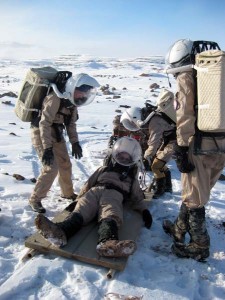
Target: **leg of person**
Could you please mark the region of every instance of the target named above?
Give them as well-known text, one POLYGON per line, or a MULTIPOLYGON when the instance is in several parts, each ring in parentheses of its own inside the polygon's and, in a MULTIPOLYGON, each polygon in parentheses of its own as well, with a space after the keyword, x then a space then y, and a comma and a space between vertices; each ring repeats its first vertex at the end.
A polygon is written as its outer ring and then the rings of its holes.
POLYGON ((174 141, 170 141, 166 146, 161 149, 161 147, 157 152, 157 158, 165 162, 165 164, 162 170, 162 171, 165 175, 166 180, 165 187, 165 192, 173 193, 172 192, 172 186, 171 173, 169 169, 166 164, 167 163, 169 162, 172 157, 174 150, 175 145, 174 141))
POLYGON ((165 168, 164 171, 166 179, 165 189, 165 193, 166 192, 172 193, 173 191, 172 186, 171 173, 168 167, 167 166, 163 167, 165 168))
POLYGON ((156 199, 163 195, 165 193, 166 181, 165 173, 162 171, 165 164, 165 162, 156 158, 155 158, 152 164, 151 168, 154 175, 155 185, 154 191, 153 198, 156 199))
POLYGON ((102 192, 102 196, 100 200, 99 219, 99 223, 98 236, 99 234, 98 243, 96 249, 97 253, 101 256, 110 257, 126 257, 134 253, 136 249, 136 245, 135 241, 129 240, 119 240, 118 230, 122 223, 123 217, 123 198, 122 194, 117 191, 107 189, 102 192))
MULTIPOLYGON (((180 257, 192 258, 201 261, 205 259, 209 256, 210 239, 206 228, 205 213, 205 206, 209 200, 210 195, 210 191, 216 182, 221 172, 223 166, 220 161, 225 162, 225 158, 224 154, 216 154, 201 156, 203 155, 193 155, 191 150, 189 156, 189 160, 196 168, 190 173, 182 174, 181 178, 182 188, 183 186, 182 193, 183 202, 188 208, 188 218, 190 241, 188 245, 180 245, 175 243, 172 247, 173 253, 180 257)), ((209 145, 209 149, 212 149, 213 145, 209 145)))
POLYGON ((74 200, 76 199, 76 195, 74 194, 72 178, 72 166, 66 145, 67 144, 63 141, 58 143, 54 143, 53 151, 57 162, 58 168, 58 181, 61 189, 62 197, 74 200))
POLYGON ((202 208, 190 209, 189 210, 189 225, 190 243, 187 245, 179 245, 175 244, 172 246, 172 250, 177 256, 181 257, 192 258, 199 261, 203 261, 209 256, 210 238, 207 231, 206 227, 205 216, 205 207, 200 207, 202 208))
MULTIPOLYGON (((56 162, 54 158, 52 166, 42 166, 41 173, 38 178, 36 183, 32 194, 29 200, 29 204, 34 211, 41 213, 45 213, 45 209, 42 205, 41 200, 46 197, 46 196, 52 185, 57 175, 58 171, 57 163, 56 162)), ((40 160, 41 161, 43 153, 43 147, 40 138, 36 134, 35 139, 35 143, 34 143, 32 138, 32 141, 33 145, 37 153, 40 160)))
POLYGON ((165 232, 173 238, 174 242, 182 244, 185 242, 185 235, 188 231, 189 227, 188 218, 188 210, 187 206, 183 203, 182 203, 179 214, 177 218, 174 223, 167 219, 163 221, 163 228, 165 232))
POLYGON ((53 244, 57 246, 62 246, 67 244, 68 239, 74 235, 82 226, 87 224, 95 218, 97 214, 99 205, 99 199, 101 194, 97 188, 92 188, 82 197, 77 199, 77 203, 74 209, 68 217, 62 222, 58 223, 54 223, 42 215, 38 215, 35 221, 36 228, 40 230, 41 235, 53 244))
POLYGON ((72 212, 63 222, 55 223, 54 223, 47 218, 43 215, 39 213, 35 219, 35 224, 37 229, 39 230, 40 234, 52 244, 58 247, 66 245, 69 238, 71 237, 82 227, 83 223, 83 219, 82 215, 76 212, 72 212))

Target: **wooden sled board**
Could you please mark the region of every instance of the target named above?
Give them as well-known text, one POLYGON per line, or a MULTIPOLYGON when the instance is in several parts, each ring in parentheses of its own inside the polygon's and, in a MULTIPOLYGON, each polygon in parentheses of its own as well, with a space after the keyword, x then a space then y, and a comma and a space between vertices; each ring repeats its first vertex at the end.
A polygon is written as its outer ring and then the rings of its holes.
MULTIPOLYGON (((83 226, 82 229, 71 238, 69 240, 67 245, 59 248, 52 245, 46 240, 38 233, 36 233, 29 237, 25 241, 25 246, 39 251, 43 253, 53 253, 57 255, 95 265, 99 265, 108 268, 123 271, 126 265, 127 258, 107 258, 99 256, 96 251, 97 242, 98 236, 97 232, 98 228, 97 222, 94 221, 87 225, 88 226, 83 226)), ((127 239, 136 240, 140 231, 141 227, 144 226, 141 214, 130 209, 131 208, 124 207, 124 222, 119 232, 119 236, 120 240, 127 239)), ((67 217, 71 210, 71 204, 69 209, 67 208, 56 216, 53 220, 55 222, 61 222, 67 217)), ((146 199, 145 201, 149 202, 150 199, 146 199)))

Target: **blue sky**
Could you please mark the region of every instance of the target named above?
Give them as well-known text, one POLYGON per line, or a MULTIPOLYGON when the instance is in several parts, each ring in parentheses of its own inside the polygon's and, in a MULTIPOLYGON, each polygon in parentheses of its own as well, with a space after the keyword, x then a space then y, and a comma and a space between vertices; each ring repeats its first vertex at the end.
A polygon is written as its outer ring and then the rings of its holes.
POLYGON ((219 0, 138 0, 35 0, 0 0, 0 57, 50 57, 62 54, 87 54, 108 57, 131 57, 157 55, 165 55, 170 45, 178 39, 183 38, 212 40, 218 42, 221 48, 225 50, 225 36, 224 32, 225 24, 225 0, 219 0))

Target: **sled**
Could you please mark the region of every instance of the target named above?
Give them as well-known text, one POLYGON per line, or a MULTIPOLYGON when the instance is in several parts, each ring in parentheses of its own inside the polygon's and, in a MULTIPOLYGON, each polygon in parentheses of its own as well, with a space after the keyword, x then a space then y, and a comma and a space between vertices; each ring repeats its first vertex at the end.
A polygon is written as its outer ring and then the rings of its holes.
MULTIPOLYGON (((85 226, 71 238, 69 240, 67 245, 59 248, 54 246, 42 237, 38 232, 29 237, 25 241, 25 246, 32 249, 26 254, 26 258, 33 257, 38 252, 46 254, 50 253, 90 264, 102 266, 110 269, 107 275, 108 278, 112 278, 115 271, 123 271, 126 265, 128 258, 111 258, 101 257, 97 254, 96 249, 98 236, 97 232, 98 228, 97 222, 94 221, 85 226)), ((140 230, 143 226, 142 214, 136 212, 125 206, 124 209, 124 222, 119 232, 119 236, 120 240, 127 239, 134 240, 138 237, 140 230)), ((65 209, 60 213, 54 217, 53 222, 62 222, 75 207, 75 202, 73 202, 65 209)), ((151 194, 149 194, 149 198, 145 200, 148 204, 151 199, 151 194)))

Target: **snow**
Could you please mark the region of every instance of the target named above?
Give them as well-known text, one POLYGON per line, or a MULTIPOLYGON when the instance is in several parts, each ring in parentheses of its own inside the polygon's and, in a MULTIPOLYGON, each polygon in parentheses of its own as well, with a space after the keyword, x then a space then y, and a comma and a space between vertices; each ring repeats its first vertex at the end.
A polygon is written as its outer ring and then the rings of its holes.
MULTIPOLYGON (((198 300, 225 299, 225 228, 222 224, 225 220, 225 192, 223 181, 218 181, 212 190, 211 199, 206 208, 208 230, 211 237, 211 254, 206 263, 202 263, 189 259, 179 259, 171 253, 170 248, 172 241, 162 230, 162 221, 166 218, 174 220, 178 213, 181 193, 180 174, 173 160, 169 164, 172 174, 174 192, 152 201, 149 208, 153 216, 153 224, 150 230, 143 227, 137 241, 137 250, 128 260, 126 268, 123 272, 116 272, 112 280, 105 279, 107 271, 104 267, 95 266, 51 255, 38 254, 24 263, 22 258, 28 250, 24 245, 25 239, 36 232, 34 224, 35 214, 28 205, 28 200, 34 186, 30 179, 37 178, 40 171, 40 163, 30 141, 29 124, 20 121, 14 113, 15 98, 5 96, 0 99, 0 263, 0 299, 30 299, 58 299, 95 300, 103 299, 107 293, 120 293, 124 295, 143 296, 143 300, 154 299, 189 299, 198 300), (19 174, 25 177, 25 181, 17 181, 12 174, 19 174), (5 101, 11 101, 11 105, 4 104, 5 101)), ((158 56, 132 59, 101 58, 82 55, 64 55, 50 59, 32 61, 2 60, 0 64, 0 95, 9 91, 17 93, 28 68, 50 65, 61 70, 68 70, 74 73, 84 72, 92 75, 100 82, 101 86, 109 84, 111 90, 115 87, 114 95, 121 95, 121 98, 113 99, 113 95, 103 95, 100 89, 94 102, 88 106, 79 108, 79 119, 77 125, 80 141, 84 155, 82 159, 76 161, 72 156, 74 190, 78 193, 83 184, 96 168, 100 166, 106 152, 108 140, 111 134, 113 117, 117 114, 115 110, 125 111, 120 105, 143 106, 146 100, 150 100, 155 104, 160 89, 151 92, 149 86, 154 82, 168 89, 168 79, 162 71, 164 67, 163 58, 158 56), (139 76, 146 73, 150 76, 139 76)), ((59 201, 60 190, 56 180, 43 204, 47 211, 45 215, 51 219, 69 204, 68 200, 59 201)), ((172 91, 176 90, 175 80, 171 77, 172 91)), ((152 176, 150 172, 146 177, 146 184, 150 182, 152 176)))

